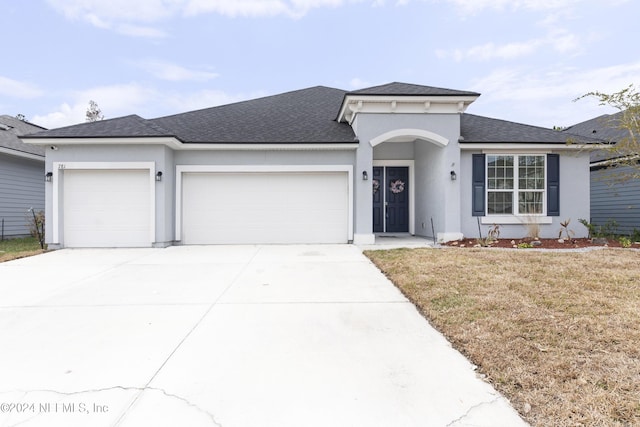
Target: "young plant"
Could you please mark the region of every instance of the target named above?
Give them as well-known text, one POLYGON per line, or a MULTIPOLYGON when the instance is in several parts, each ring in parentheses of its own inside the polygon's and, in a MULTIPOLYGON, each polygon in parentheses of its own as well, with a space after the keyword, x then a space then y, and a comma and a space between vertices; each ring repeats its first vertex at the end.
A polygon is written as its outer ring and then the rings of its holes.
POLYGON ((632 243, 631 239, 629 237, 625 236, 620 236, 618 239, 618 240, 623 248, 627 248, 631 247, 632 243))
POLYGON ((27 210, 31 214, 30 218, 28 215, 28 223, 31 235, 37 238, 39 242, 41 249, 44 249, 45 233, 45 215, 43 211, 36 212, 32 207, 27 210))
POLYGON ((560 222, 561 227, 560 229, 558 239, 562 239, 563 234, 565 235, 567 239, 571 239, 572 236, 575 235, 574 231, 568 228, 568 227, 570 223, 570 219, 567 219, 567 220, 560 222))

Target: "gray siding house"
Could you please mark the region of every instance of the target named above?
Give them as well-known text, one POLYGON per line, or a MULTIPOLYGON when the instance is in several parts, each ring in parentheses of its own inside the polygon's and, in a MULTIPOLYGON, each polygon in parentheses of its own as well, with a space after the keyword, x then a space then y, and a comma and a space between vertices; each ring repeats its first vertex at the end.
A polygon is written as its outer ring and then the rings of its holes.
MULTIPOLYGON (((591 224, 602 226, 611 221, 617 222, 617 234, 632 234, 635 230, 640 231, 640 179, 629 179, 634 170, 629 166, 616 166, 615 157, 621 154, 605 149, 594 151, 591 155, 590 174, 591 224)), ((603 115, 570 127, 565 131, 575 134, 597 138, 612 145, 628 137, 628 131, 620 128, 618 122, 620 113, 609 115, 603 115)))
POLYGON ((7 115, 0 115, 0 238, 6 238, 28 236, 29 232, 27 210, 32 207, 37 211, 45 210, 45 186, 44 177, 45 151, 43 147, 23 143, 17 136, 44 130, 43 128, 7 115))
POLYGON ((46 186, 47 242, 53 247, 166 246, 176 244, 339 243, 371 244, 382 234, 406 234, 435 237, 441 242, 477 236, 479 222, 484 234, 491 225, 500 223, 503 237, 525 237, 527 222, 540 224, 542 237, 556 237, 563 219, 589 217, 589 155, 577 144, 566 144, 567 135, 553 130, 469 114, 465 111, 481 95, 473 92, 401 83, 392 83, 351 92, 322 86, 155 119, 144 119, 135 115, 46 131, 23 137, 24 142, 47 148, 46 172, 53 176, 46 186))

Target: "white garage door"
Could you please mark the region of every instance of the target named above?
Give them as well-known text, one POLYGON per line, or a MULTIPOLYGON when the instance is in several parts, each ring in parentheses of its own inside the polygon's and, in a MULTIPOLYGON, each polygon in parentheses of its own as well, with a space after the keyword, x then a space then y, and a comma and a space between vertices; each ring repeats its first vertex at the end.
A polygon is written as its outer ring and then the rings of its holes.
POLYGON ((65 247, 150 247, 150 179, 148 170, 64 170, 63 209, 63 238, 65 247))
POLYGON ((348 190, 347 173, 335 172, 287 173, 183 173, 182 241, 186 244, 242 244, 265 243, 346 243, 348 239, 348 190))

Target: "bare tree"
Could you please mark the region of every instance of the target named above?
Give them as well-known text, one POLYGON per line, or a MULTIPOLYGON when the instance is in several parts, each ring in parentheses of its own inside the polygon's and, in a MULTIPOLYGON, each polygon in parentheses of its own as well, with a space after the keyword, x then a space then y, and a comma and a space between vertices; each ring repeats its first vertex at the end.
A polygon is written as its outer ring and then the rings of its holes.
POLYGON ((624 180, 640 178, 640 91, 632 84, 626 88, 611 94, 595 91, 587 93, 574 100, 577 101, 589 97, 597 98, 600 106, 608 106, 616 108, 619 112, 613 115, 604 125, 615 131, 616 139, 607 142, 606 148, 609 166, 617 170, 617 180, 624 180))
POLYGON ((92 122, 99 121, 104 119, 104 115, 103 117, 101 110, 96 102, 90 99, 89 103, 89 107, 87 108, 86 115, 86 122, 92 122))

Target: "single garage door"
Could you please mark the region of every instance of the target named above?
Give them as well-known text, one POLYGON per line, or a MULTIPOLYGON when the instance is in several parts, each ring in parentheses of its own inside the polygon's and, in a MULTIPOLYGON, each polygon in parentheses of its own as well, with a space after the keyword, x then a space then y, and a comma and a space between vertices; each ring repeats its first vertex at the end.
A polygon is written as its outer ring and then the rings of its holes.
POLYGON ((182 241, 186 244, 243 244, 266 243, 346 243, 348 239, 348 190, 347 173, 337 172, 300 172, 270 173, 184 173, 182 181, 182 241))
POLYGON ((65 247, 150 247, 150 185, 149 170, 64 170, 63 210, 63 239, 65 247))

